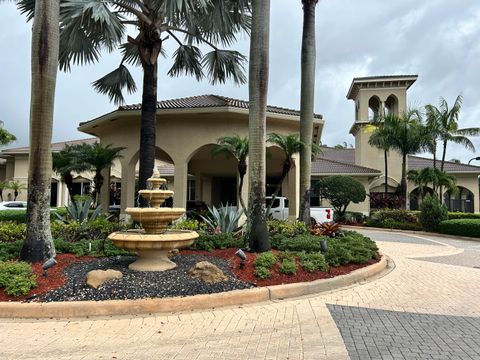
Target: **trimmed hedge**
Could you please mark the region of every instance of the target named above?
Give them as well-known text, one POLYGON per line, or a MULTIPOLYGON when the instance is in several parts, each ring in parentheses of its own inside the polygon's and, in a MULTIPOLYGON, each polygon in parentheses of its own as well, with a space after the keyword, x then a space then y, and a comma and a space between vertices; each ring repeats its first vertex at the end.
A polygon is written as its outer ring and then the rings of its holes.
POLYGON ((448 220, 461 219, 480 219, 480 214, 476 213, 472 213, 454 212, 449 212, 448 215, 448 220))
POLYGON ((442 221, 439 226, 438 231, 441 233, 446 234, 463 236, 472 237, 480 237, 480 219, 456 219, 450 220, 442 221))
MULTIPOLYGON (((0 222, 10 221, 18 223, 22 223, 25 224, 27 220, 26 214, 26 210, 2 210, 4 211, 0 211, 0 222)), ((57 218, 54 213, 58 213, 59 215, 66 216, 67 212, 65 208, 56 208, 55 210, 50 212, 50 218, 52 221, 57 219, 57 218)))

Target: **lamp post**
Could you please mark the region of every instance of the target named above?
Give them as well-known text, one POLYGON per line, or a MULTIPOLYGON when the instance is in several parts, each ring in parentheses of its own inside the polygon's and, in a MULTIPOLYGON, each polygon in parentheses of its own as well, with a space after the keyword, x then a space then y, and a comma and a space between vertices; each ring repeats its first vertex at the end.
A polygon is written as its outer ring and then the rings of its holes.
POLYGON ((473 157, 475 158, 470 159, 468 163, 468 165, 470 165, 471 161, 475 160, 480 161, 480 157, 473 157))

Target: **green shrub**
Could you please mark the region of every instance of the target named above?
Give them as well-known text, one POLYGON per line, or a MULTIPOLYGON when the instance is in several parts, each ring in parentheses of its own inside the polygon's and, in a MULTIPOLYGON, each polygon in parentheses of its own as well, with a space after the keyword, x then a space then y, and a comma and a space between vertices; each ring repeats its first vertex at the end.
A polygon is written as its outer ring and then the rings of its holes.
POLYGON ((375 212, 370 216, 372 220, 381 222, 387 219, 391 219, 397 222, 408 223, 418 223, 418 217, 417 212, 415 212, 399 209, 382 209, 375 212))
POLYGON ((453 220, 449 220, 443 221, 439 224, 438 231, 445 234, 464 236, 473 237, 480 237, 480 219, 457 219, 453 220))
POLYGON ((278 234, 285 236, 289 236, 292 237, 292 236, 308 234, 309 233, 309 229, 304 222, 298 221, 288 221, 284 220, 270 219, 267 223, 269 233, 272 237, 278 234))
POLYGON ((7 261, 15 259, 19 257, 20 252, 23 245, 23 241, 17 241, 13 242, 5 243, 0 242, 0 261, 7 261))
POLYGON ((448 220, 461 219, 480 219, 480 214, 476 213, 472 213, 454 212, 449 212, 448 215, 448 220))
POLYGON ((276 243, 278 249, 282 251, 288 250, 291 251, 300 252, 304 251, 308 253, 309 252, 319 252, 321 248, 320 245, 320 241, 327 239, 327 237, 321 236, 316 236, 308 234, 309 235, 298 235, 294 237, 290 238, 286 238, 282 239, 279 243, 276 243))
POLYGON ((171 228, 180 230, 201 231, 205 231, 208 229, 208 225, 204 222, 199 221, 195 219, 185 219, 187 220, 182 220, 175 223, 171 226, 171 228))
POLYGON ((276 263, 277 262, 277 258, 274 253, 270 252, 265 252, 257 255, 254 261, 254 264, 255 268, 260 267, 269 268, 273 267, 276 263))
POLYGON ((0 222, 0 242, 10 242, 21 241, 25 240, 26 230, 26 224, 14 222, 15 221, 7 221, 3 222, 0 222))
POLYGON ((26 295, 33 288, 37 285, 35 276, 30 265, 24 262, 6 262, 0 261, 0 287, 5 289, 6 294, 14 296, 26 295))
POLYGON ((283 251, 279 253, 279 257, 280 261, 282 261, 286 259, 289 260, 295 260, 297 254, 290 251, 286 250, 288 251, 283 251))
POLYGON ((433 196, 427 195, 423 200, 420 206, 420 211, 419 220, 422 226, 428 231, 436 231, 440 223, 448 218, 448 211, 446 207, 439 201, 437 197, 433 196))
POLYGON ((3 222, 11 222, 22 223, 26 223, 26 210, 7 210, 3 211, 0 211, 0 221, 3 222))
POLYGON ((356 212, 352 212, 346 211, 344 216, 344 220, 346 224, 363 224, 365 220, 365 215, 362 214, 364 213, 356 212))
POLYGON ((69 242, 62 239, 54 239, 54 243, 57 253, 68 253, 73 254, 79 257, 87 255, 92 256, 106 256, 131 255, 131 253, 126 250, 117 247, 109 240, 82 240, 74 242, 69 242))
POLYGON ((239 239, 230 233, 210 234, 205 234, 205 233, 199 236, 190 247, 190 249, 195 250, 202 250, 211 251, 215 249, 238 248, 243 247, 244 245, 243 239, 239 239))
POLYGON ((56 221, 51 223, 52 235, 54 239, 62 239, 66 241, 72 242, 84 240, 105 240, 109 234, 115 231, 125 230, 127 226, 117 222, 112 222, 104 218, 99 218, 95 220, 81 223, 74 221, 68 223, 64 223, 56 221))
POLYGON ((330 266, 338 266, 347 264, 351 262, 352 258, 351 253, 347 247, 343 246, 336 241, 332 239, 328 244, 328 248, 325 253, 325 257, 327 262, 330 266))
POLYGON ((272 275, 268 268, 259 266, 261 267, 256 267, 254 271, 254 276, 255 276, 261 279, 266 279, 271 277, 272 275))
POLYGON ((330 266, 338 266, 350 263, 362 264, 367 262, 372 259, 377 258, 378 254, 378 249, 375 242, 368 238, 358 233, 351 231, 344 231, 345 236, 328 240, 328 249, 324 255, 327 262, 330 266))
POLYGON ((328 271, 328 265, 325 258, 323 254, 319 253, 303 253, 298 254, 301 264, 305 271, 309 272, 313 272, 317 270, 320 270, 325 272, 328 271))
POLYGON ((297 265, 295 259, 284 258, 281 263, 279 270, 280 272, 285 274, 290 275, 296 274, 297 269, 297 265))

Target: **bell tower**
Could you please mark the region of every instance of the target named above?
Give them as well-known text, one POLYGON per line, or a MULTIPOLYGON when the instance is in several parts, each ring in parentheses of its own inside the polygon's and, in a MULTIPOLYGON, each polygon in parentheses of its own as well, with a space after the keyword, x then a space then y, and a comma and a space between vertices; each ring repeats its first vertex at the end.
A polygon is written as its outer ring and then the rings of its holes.
MULTIPOLYGON (((407 91, 411 85, 415 82, 418 77, 417 75, 394 75, 390 76, 381 76, 354 78, 347 95, 347 99, 355 101, 355 121, 350 130, 350 133, 355 136, 355 164, 375 169, 384 172, 384 152, 381 150, 369 145, 368 141, 373 130, 366 125, 370 124, 375 117, 385 115, 389 113, 400 115, 407 111, 407 91)), ((400 183, 401 176, 401 155, 394 151, 390 151, 388 159, 389 177, 400 183)))

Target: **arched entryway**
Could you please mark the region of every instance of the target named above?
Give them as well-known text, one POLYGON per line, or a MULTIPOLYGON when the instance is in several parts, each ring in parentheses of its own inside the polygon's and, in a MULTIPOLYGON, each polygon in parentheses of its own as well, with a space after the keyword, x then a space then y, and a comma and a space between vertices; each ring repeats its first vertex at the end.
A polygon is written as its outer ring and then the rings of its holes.
POLYGON ((410 204, 410 210, 419 210, 419 208, 423 198, 428 194, 432 196, 433 196, 434 192, 432 188, 426 187, 425 186, 421 192, 419 187, 416 188, 410 192, 409 196, 410 204))
POLYGON ((444 195, 444 203, 447 207, 449 211, 456 212, 461 212, 474 213, 474 194, 468 189, 462 186, 458 186, 458 193, 454 194, 450 192, 446 192, 444 195))

